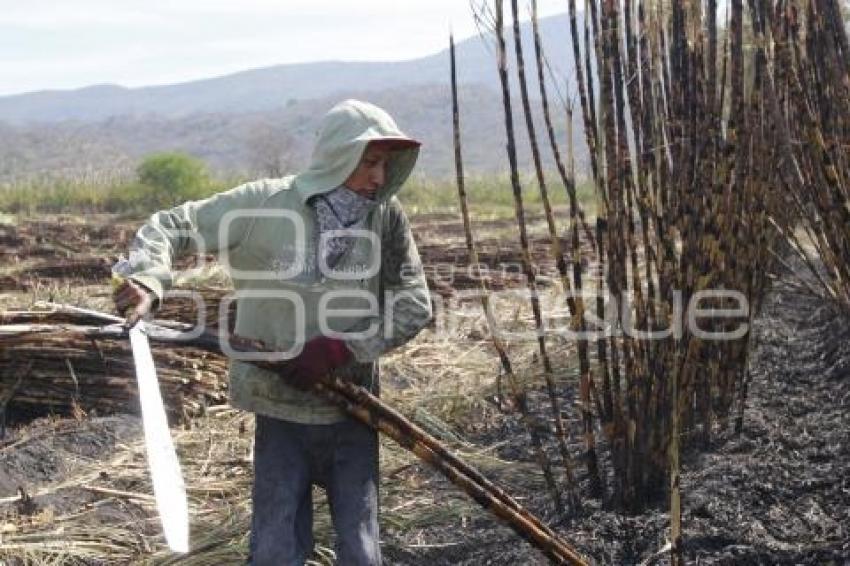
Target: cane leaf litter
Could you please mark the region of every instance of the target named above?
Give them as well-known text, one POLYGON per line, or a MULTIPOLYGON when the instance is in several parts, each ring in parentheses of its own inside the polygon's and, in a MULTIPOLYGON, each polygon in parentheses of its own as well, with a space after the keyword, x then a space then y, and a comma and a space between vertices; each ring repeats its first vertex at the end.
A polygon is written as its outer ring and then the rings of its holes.
MULTIPOLYGON (((431 290, 440 305, 433 326, 381 360, 382 398, 493 481, 593 563, 841 564, 850 560, 850 410, 850 240, 848 44, 838 2, 640 2, 590 2, 580 24, 572 0, 568 33, 577 69, 573 104, 551 105, 547 90, 545 45, 510 42, 519 3, 472 3, 502 88, 510 183, 492 182, 499 206, 489 208, 481 182, 466 192, 462 149, 475 141, 454 138, 458 182, 444 184, 458 198, 453 206, 428 208, 426 199, 411 198, 409 210, 431 290), (656 340, 624 332, 578 341, 571 335, 606 317, 608 302, 628 306, 615 317, 614 328, 625 327, 623 311, 642 329, 664 330, 674 321, 677 292, 688 301, 710 289, 738 290, 748 303, 742 315, 728 294, 706 300, 704 309, 739 313, 706 325, 725 333, 745 323, 747 333, 719 343, 689 332, 656 340), (589 155, 585 180, 579 184, 571 147, 561 148, 551 125, 567 110, 582 125, 589 155), (516 169, 516 145, 536 138, 532 153, 549 152, 558 167, 529 176, 516 169)), ((157 369, 188 491, 193 552, 176 558, 165 547, 148 476, 130 352, 122 341, 87 339, 68 330, 81 322, 50 307, 58 302, 110 313, 109 266, 126 248, 142 217, 82 214, 0 217, 0 427, 0 560, 13 564, 228 564, 245 560, 250 512, 253 417, 226 406, 226 359, 192 348, 154 348, 157 369)), ((381 452, 381 520, 384 557, 391 564, 543 564, 545 557, 414 455, 385 438, 381 452)), ((215 312, 228 291, 228 278, 212 258, 181 260, 178 287, 197 291, 208 312, 215 312)), ((326 502, 317 489, 315 564, 334 563, 333 538, 326 502)), ((158 318, 192 323, 198 311, 191 301, 165 303, 158 318)))

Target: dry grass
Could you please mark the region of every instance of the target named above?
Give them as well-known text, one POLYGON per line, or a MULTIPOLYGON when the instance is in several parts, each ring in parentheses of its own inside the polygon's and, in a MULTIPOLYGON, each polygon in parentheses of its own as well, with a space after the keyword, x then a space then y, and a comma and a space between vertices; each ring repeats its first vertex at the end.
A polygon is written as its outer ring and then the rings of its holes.
MULTIPOLYGON (((250 511, 253 417, 222 405, 172 431, 186 481, 191 515, 192 553, 179 559, 168 552, 160 532, 141 437, 117 447, 109 458, 75 461, 73 474, 58 482, 40 486, 31 493, 40 510, 33 516, 15 514, 16 502, 7 499, 0 508, 7 512, 0 526, 0 560, 38 565, 61 564, 133 563, 210 565, 242 562, 247 554, 250 511), (83 488, 94 499, 61 516, 51 510, 50 497, 73 496, 83 488), (122 519, 104 522, 103 510, 117 508, 122 519)), ((461 457, 510 489, 544 489, 541 471, 531 463, 499 459, 498 448, 510 438, 492 446, 475 442, 475 436, 504 417, 492 401, 499 364, 482 332, 483 316, 470 306, 451 332, 424 331, 416 340, 382 359, 383 397, 423 427, 453 447, 461 457)), ((427 545, 432 542, 424 532, 435 525, 464 527, 472 520, 487 516, 486 512, 402 448, 385 439, 381 453, 381 516, 385 545, 427 545)), ((109 297, 107 287, 76 288, 57 283, 14 298, 17 307, 49 298, 107 310, 109 297)), ((333 537, 327 502, 317 487, 315 522, 317 564, 333 564, 333 537)), ((530 383, 539 378, 534 365, 533 343, 519 342, 510 346, 521 379, 530 383)), ((504 308, 501 319, 506 329, 529 328, 531 317, 522 300, 513 308, 504 308)))

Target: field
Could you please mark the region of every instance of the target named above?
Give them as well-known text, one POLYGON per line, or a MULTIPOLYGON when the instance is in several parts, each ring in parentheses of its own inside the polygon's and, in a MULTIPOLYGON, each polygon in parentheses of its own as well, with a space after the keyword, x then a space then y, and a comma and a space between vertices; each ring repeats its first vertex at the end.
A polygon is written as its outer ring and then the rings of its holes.
MULTIPOLYGON (((685 451, 682 464, 683 525, 686 560, 703 563, 842 563, 850 557, 847 534, 850 496, 845 480, 850 474, 848 406, 850 402, 848 329, 827 305, 787 284, 791 274, 779 273, 753 329, 756 344, 741 434, 718 428, 707 451, 685 451)), ((40 412, 34 404, 16 403, 14 394, 6 407, 6 429, 0 444, 0 559, 9 563, 60 564, 173 563, 160 536, 145 464, 140 421, 132 397, 118 407, 100 407, 96 399, 40 412)), ((607 501, 584 498, 581 512, 557 515, 515 408, 497 396, 498 358, 483 334, 480 307, 467 301, 451 307, 465 314, 450 334, 429 328, 411 343, 381 360, 383 397, 509 491, 585 555, 599 563, 652 563, 662 559, 670 525, 664 499, 657 499, 642 514, 622 514, 607 501)), ((386 561, 392 564, 545 564, 543 557, 434 471, 388 440, 381 452, 382 545, 386 561)), ((106 216, 6 217, 0 229, 0 251, 4 258, 2 310, 29 309, 45 299, 111 312, 108 268, 114 256, 124 250, 139 220, 106 216)), ((252 417, 229 408, 219 397, 208 397, 204 408, 188 416, 172 404, 173 430, 190 496, 193 553, 180 564, 224 564, 245 560, 250 500, 252 417)), ((440 269, 467 264, 458 215, 448 211, 414 215, 414 229, 433 290, 447 298, 477 282, 440 277, 440 269)), ((573 455, 581 452, 578 400, 579 378, 570 343, 554 335, 549 340, 573 455)), ((518 341, 508 346, 517 377, 526 385, 533 414, 546 437, 553 433, 535 343, 518 341)), ((515 263, 519 252, 510 218, 476 222, 481 261, 493 267, 515 263)), ((331 563, 333 543, 326 504, 318 492, 316 563, 331 563)), ((513 329, 534 326, 526 302, 499 308, 498 318, 513 329)), ((15 351, 6 351, 0 379, 6 391, 19 376, 25 380, 38 373, 38 367, 14 370, 15 351)), ((213 268, 183 282, 186 287, 218 289, 227 282, 213 268)), ((493 272, 493 290, 523 288, 522 276, 493 272)), ((543 273, 553 271, 541 242, 542 253, 532 252, 543 273)), ((543 218, 531 218, 532 241, 543 236, 543 218)), ((558 297, 558 281, 552 278, 545 293, 558 297)), ((578 484, 588 485, 584 468, 576 468, 578 484)), ((608 458, 605 442, 600 441, 601 458, 608 458)), ((549 311, 553 318, 563 314, 563 307, 549 311)), ((130 359, 123 344, 118 355, 130 359)), ((214 379, 226 382, 220 369, 214 379)))
MULTIPOLYGON (((533 1, 530 33, 523 38, 518 0, 470 3, 499 77, 503 122, 505 161, 500 179, 464 173, 464 151, 473 156, 481 141, 462 136, 454 41, 450 40, 452 138, 439 147, 455 151, 456 183, 411 177, 402 196, 421 255, 436 315, 416 339, 381 357, 381 401, 340 378, 322 377, 313 387, 382 432, 381 541, 389 564, 656 564, 844 564, 850 562, 850 410, 850 50, 844 4, 836 0, 776 2, 586 2, 580 19, 576 2, 567 2, 572 76, 559 78, 549 69, 533 1), (582 137, 588 162, 578 162, 574 131, 582 137), (519 164, 528 150, 534 164, 533 176, 519 164), (564 141, 556 125, 568 124, 564 141)), ((132 177, 67 180, 57 176, 0 187, 0 413, 0 564, 233 564, 246 560, 252 468, 252 417, 227 406, 226 363, 217 340, 167 344, 153 336, 159 381, 188 487, 193 552, 176 558, 165 549, 146 467, 132 362, 120 326, 103 324, 111 309, 110 268, 146 214, 235 185, 237 180, 213 179, 198 158, 174 152, 147 155, 132 177)), ((212 257, 178 259, 175 286, 184 297, 167 297, 157 315, 162 333, 195 321, 198 312, 221 312, 213 324, 232 325, 228 276, 212 257)), ((335 563, 327 503, 319 490, 314 565, 335 563)))

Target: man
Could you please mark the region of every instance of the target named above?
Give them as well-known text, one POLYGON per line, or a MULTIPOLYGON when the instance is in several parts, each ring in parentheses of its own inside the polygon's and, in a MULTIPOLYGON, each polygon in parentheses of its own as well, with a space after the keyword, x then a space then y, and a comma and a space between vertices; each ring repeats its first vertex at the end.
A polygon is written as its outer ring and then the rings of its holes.
POLYGON ((302 564, 312 553, 312 484, 322 485, 328 493, 340 564, 379 564, 378 499, 378 440, 375 431, 357 422, 309 390, 310 381, 329 374, 354 381, 377 392, 377 358, 383 353, 413 338, 432 317, 427 288, 407 219, 395 195, 413 170, 420 144, 402 133, 387 113, 370 104, 348 99, 330 110, 323 120, 308 169, 297 176, 251 182, 215 196, 154 214, 137 234, 131 248, 131 275, 115 294, 116 307, 133 323, 160 302, 172 279, 172 259, 187 252, 216 252, 231 272, 237 297, 236 335, 258 340, 292 360, 285 378, 234 358, 230 371, 230 397, 232 406, 256 413, 251 560, 252 565, 302 564))

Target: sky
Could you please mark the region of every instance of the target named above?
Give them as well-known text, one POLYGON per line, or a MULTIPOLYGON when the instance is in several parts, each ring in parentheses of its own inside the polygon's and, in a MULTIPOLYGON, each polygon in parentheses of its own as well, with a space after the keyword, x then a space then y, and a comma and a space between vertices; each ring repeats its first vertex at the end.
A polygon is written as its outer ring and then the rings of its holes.
MULTIPOLYGON (((129 87, 177 83, 279 64, 328 60, 365 61, 398 61, 429 55, 447 47, 450 27, 458 40, 478 33, 467 0, 33 0, 0 0, 0 95, 50 89, 70 89, 97 84, 117 84, 129 87)), ((566 0, 537 0, 540 17, 566 11, 566 0)), ((530 0, 520 0, 521 19, 528 19, 530 0)))

